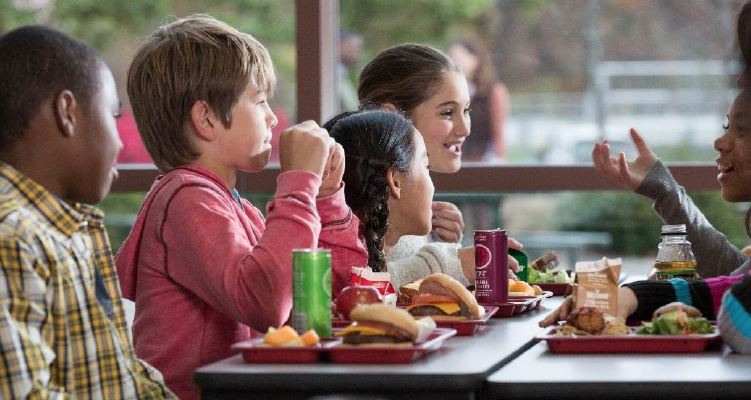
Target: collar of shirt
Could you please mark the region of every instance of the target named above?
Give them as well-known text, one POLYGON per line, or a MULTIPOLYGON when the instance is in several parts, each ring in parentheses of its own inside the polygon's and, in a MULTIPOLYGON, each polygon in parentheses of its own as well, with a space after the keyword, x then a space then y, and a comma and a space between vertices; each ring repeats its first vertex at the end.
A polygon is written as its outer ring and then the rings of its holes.
POLYGON ((79 203, 69 204, 51 193, 44 187, 6 163, 0 162, 0 195, 16 194, 15 198, 25 199, 27 205, 32 205, 50 224, 69 237, 79 230, 84 230, 87 225, 98 228, 103 227, 103 215, 102 211, 94 207, 79 203))
POLYGON ((242 199, 239 193, 235 188, 231 188, 230 191, 231 194, 235 201, 239 204, 241 208, 243 207, 242 200, 242 199))

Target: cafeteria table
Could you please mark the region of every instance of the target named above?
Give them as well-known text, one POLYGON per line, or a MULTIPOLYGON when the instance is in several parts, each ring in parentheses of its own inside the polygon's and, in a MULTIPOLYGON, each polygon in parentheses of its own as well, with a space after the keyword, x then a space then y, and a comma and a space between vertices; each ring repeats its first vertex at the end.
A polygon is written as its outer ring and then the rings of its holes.
POLYGON ((525 400, 542 399, 572 399, 595 398, 636 400, 643 399, 702 399, 748 398, 751 393, 751 356, 728 353, 728 348, 709 350, 701 353, 685 354, 556 354, 549 352, 546 342, 539 342, 523 354, 489 376, 485 389, 481 395, 481 399, 525 400))
POLYGON ((488 375, 513 359, 535 343, 532 338, 542 331, 536 323, 561 303, 562 297, 545 298, 539 308, 514 317, 491 319, 484 330, 472 336, 450 338, 444 343, 442 348, 410 364, 339 364, 322 362, 311 364, 248 364, 238 355, 199 368, 194 375, 194 380, 201 390, 203 399, 237 399, 251 397, 261 399, 307 399, 317 395, 355 395, 358 400, 366 398, 419 400, 424 399, 476 399, 477 394, 482 388, 488 375))

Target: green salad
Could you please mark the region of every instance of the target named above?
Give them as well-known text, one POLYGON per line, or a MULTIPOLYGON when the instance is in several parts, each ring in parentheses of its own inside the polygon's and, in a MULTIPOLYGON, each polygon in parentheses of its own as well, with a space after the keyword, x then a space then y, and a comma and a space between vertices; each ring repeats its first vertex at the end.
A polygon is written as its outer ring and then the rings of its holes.
POLYGON ((661 315, 650 322, 643 322, 641 327, 635 332, 638 334, 661 335, 676 335, 699 334, 709 334, 715 332, 708 320, 703 317, 694 318, 689 316, 682 310, 676 310, 661 315))
POLYGON ((573 279, 569 276, 567 272, 563 270, 558 270, 552 271, 550 270, 543 272, 533 268, 528 268, 528 272, 527 281, 530 283, 572 283, 573 279))

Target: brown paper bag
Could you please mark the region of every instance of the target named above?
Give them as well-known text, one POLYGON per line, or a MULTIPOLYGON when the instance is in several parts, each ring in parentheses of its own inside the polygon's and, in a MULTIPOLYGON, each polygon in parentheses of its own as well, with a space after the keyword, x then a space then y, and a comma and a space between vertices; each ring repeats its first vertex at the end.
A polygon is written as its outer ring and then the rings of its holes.
POLYGON ((608 314, 615 316, 617 309, 618 282, 622 263, 622 258, 612 259, 608 259, 604 258, 598 261, 582 262, 575 263, 575 269, 577 280, 577 284, 575 288, 575 300, 576 308, 587 306, 595 307, 608 314))

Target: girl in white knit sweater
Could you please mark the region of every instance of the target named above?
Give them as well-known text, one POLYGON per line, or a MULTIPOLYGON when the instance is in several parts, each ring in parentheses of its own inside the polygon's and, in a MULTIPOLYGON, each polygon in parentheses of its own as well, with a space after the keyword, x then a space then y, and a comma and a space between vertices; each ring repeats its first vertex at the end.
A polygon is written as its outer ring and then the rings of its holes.
MULTIPOLYGON (((454 173, 460 169, 462 144, 470 132, 469 104, 470 100, 466 78, 446 54, 430 46, 412 43, 405 43, 383 50, 365 66, 359 77, 358 96, 362 108, 379 107, 400 111, 412 121, 424 140, 432 171, 443 173, 454 173)), ((450 203, 434 201, 432 205, 432 235, 404 235, 386 253, 386 259, 389 263, 392 283, 396 287, 421 278, 433 272, 443 272, 466 284, 474 283, 474 247, 461 248, 459 244, 464 226, 462 215, 456 206, 450 203)), ((518 271, 518 263, 509 256, 509 265, 513 271, 518 271)), ((511 247, 520 249, 522 245, 512 239, 508 242, 511 247)))

